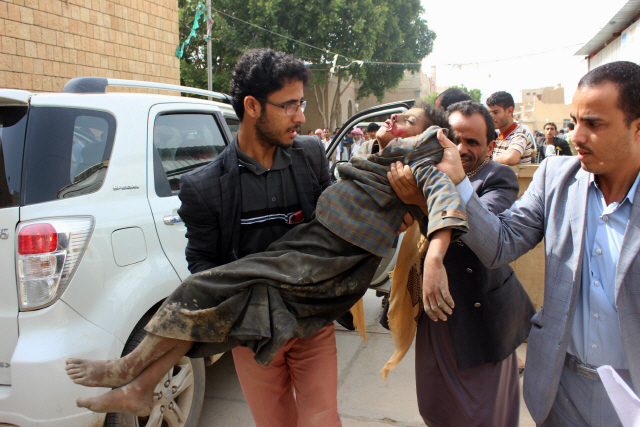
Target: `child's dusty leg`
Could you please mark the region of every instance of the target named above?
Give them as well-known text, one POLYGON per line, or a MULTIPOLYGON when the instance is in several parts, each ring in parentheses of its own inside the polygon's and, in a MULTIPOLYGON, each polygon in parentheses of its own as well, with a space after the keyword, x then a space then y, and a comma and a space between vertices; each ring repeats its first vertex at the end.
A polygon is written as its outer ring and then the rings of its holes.
POLYGON ((178 345, 187 341, 161 337, 153 334, 148 334, 141 343, 129 354, 119 359, 106 361, 69 358, 66 362, 66 369, 67 373, 75 383, 91 387, 104 387, 115 388, 120 387, 130 382, 148 366, 178 345))
POLYGON ((154 391, 157 384, 164 376, 187 352, 192 346, 193 342, 181 341, 179 343, 152 363, 137 376, 134 380, 122 387, 115 389, 95 398, 78 398, 76 402, 79 407, 84 407, 94 412, 105 413, 115 412, 120 413, 126 413, 138 416, 145 416, 149 415, 154 405, 154 391))
POLYGON ((452 229, 441 229, 432 233, 424 263, 423 282, 423 299, 425 312, 432 320, 436 321, 439 319, 446 321, 447 319, 446 314, 450 315, 454 307, 454 303, 449 291, 447 275, 443 263, 444 257, 448 249, 451 239, 452 229))

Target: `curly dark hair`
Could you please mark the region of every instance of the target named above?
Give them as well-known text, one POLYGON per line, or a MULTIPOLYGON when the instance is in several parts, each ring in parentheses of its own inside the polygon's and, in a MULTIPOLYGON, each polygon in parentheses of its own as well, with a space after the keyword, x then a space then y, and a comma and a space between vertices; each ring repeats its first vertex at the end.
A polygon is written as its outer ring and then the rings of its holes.
POLYGON ((513 99, 512 95, 507 92, 503 91, 499 91, 492 94, 486 101, 486 105, 490 107, 496 105, 506 110, 510 107, 515 107, 514 99, 513 99))
POLYGON ((429 103, 425 102, 420 102, 414 107, 423 109, 426 117, 427 121, 425 128, 423 131, 434 125, 438 126, 444 129, 449 129, 449 125, 445 115, 443 111, 437 109, 429 103))
MULTIPOLYGON (((287 83, 293 81, 302 81, 305 86, 310 79, 310 69, 300 60, 296 59, 292 55, 266 48, 251 50, 244 53, 235 66, 229 88, 232 99, 232 105, 238 117, 242 122, 244 114, 244 100, 246 96, 253 96, 257 98, 267 99, 268 95, 279 90, 287 83)), ((260 101, 263 106, 264 102, 260 101)))
POLYGON ((624 61, 615 61, 595 68, 582 77, 578 84, 578 88, 597 86, 607 81, 615 84, 618 90, 618 99, 617 106, 624 113, 626 125, 630 126, 633 121, 640 117, 640 66, 632 62, 624 61))
POLYGON ((455 112, 459 112, 463 117, 469 117, 476 113, 482 116, 486 125, 486 131, 487 145, 497 138, 496 137, 494 123, 492 115, 484 105, 471 101, 462 101, 450 105, 447 110, 447 118, 455 112))

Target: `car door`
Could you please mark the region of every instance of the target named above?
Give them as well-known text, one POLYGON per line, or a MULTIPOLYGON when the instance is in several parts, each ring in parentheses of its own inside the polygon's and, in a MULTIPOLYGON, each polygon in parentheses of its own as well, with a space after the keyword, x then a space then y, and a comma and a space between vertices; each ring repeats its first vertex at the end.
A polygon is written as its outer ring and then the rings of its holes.
POLYGON ((0 385, 11 385, 11 359, 18 340, 18 320, 19 304, 16 273, 16 250, 17 244, 15 232, 19 219, 22 165, 28 108, 29 93, 14 91, 0 91, 0 270, 3 274, 0 284, 0 385))
POLYGON ((162 249, 182 281, 190 275, 185 257, 185 250, 187 243, 185 226, 177 212, 181 204, 178 195, 180 184, 180 178, 183 174, 209 163, 218 156, 230 141, 230 135, 220 110, 215 107, 201 104, 161 104, 151 108, 149 116, 148 137, 148 197, 162 249))
MULTIPOLYGON (((382 105, 370 108, 358 113, 350 118, 344 123, 327 148, 327 158, 331 158, 332 153, 338 148, 339 143, 349 131, 356 127, 359 123, 367 121, 373 118, 380 118, 380 116, 388 116, 392 114, 401 113, 411 108, 415 102, 414 100, 406 100, 382 105)), ((394 243, 393 251, 387 257, 383 258, 372 280, 370 287, 382 292, 389 292, 390 286, 389 274, 395 267, 397 256, 397 250, 400 246, 404 233, 401 233, 394 243)), ((336 167, 333 171, 332 179, 338 179, 336 167)), ((340 164, 345 162, 336 162, 336 166, 340 164)))

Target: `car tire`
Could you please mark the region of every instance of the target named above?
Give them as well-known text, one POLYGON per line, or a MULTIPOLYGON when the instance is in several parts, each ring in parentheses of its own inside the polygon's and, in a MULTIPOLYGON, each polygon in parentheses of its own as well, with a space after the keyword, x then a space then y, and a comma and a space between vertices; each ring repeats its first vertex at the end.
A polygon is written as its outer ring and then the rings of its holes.
MULTIPOLYGON (((139 417, 122 413, 108 413, 105 419, 104 427, 197 427, 203 405, 205 392, 205 367, 203 358, 194 359, 183 357, 158 384, 155 389, 154 396, 166 389, 175 390, 170 400, 160 398, 155 400, 155 405, 149 417, 139 417), (176 406, 181 411, 175 411, 176 406), (181 413, 184 418, 180 417, 181 413)), ((127 355, 140 344, 146 335, 144 328, 152 316, 148 314, 137 324, 125 345, 122 356, 127 355)))

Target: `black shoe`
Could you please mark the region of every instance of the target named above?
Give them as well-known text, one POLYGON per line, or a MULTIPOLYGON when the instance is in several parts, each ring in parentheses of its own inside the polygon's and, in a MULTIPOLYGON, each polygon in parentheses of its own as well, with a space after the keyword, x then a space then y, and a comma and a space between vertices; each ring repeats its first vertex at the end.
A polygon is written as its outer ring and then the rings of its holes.
POLYGON ((348 330, 353 331, 355 331, 355 326, 353 322, 353 316, 351 312, 347 312, 335 320, 339 323, 339 324, 348 330))
POLYGON ((381 306, 384 307, 387 305, 389 299, 389 295, 388 293, 384 295, 382 299, 381 306))

